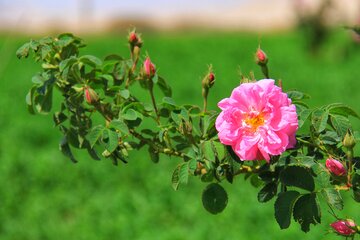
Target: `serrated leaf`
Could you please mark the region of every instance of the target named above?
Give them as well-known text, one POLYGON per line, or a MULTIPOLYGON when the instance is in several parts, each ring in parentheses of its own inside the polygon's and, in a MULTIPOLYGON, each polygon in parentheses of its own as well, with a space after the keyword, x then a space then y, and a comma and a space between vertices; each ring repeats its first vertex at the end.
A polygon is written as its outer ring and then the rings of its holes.
POLYGON ((351 116, 355 117, 359 119, 360 119, 360 117, 356 112, 355 110, 348 106, 344 104, 340 103, 335 103, 327 106, 327 110, 328 109, 330 114, 337 115, 342 115, 346 117, 351 116))
POLYGON ((51 111, 52 105, 53 88, 52 86, 48 86, 44 95, 42 94, 40 94, 36 95, 34 99, 34 103, 38 112, 41 113, 47 113, 51 111))
POLYGON ((301 128, 309 117, 312 112, 313 111, 309 109, 306 109, 302 110, 301 113, 300 111, 298 115, 299 117, 298 128, 301 128))
POLYGON ((300 197, 295 203, 293 212, 294 220, 300 224, 301 226, 302 231, 307 232, 310 230, 310 224, 312 224, 316 225, 317 223, 321 223, 321 214, 319 206, 316 199, 316 194, 312 193, 313 194, 307 194, 300 197))
POLYGON ((322 110, 318 109, 314 111, 313 110, 311 118, 311 122, 313 126, 317 132, 321 132, 326 129, 327 121, 329 116, 329 112, 326 110, 322 110))
POLYGON ((314 179, 310 172, 311 170, 305 167, 297 166, 287 166, 280 174, 280 181, 284 184, 288 186, 292 186, 301 188, 310 191, 314 191, 315 186, 314 179))
POLYGON ((118 134, 116 132, 109 129, 107 129, 108 139, 108 141, 106 145, 106 149, 111 153, 116 149, 119 143, 118 142, 118 134))
POLYGON ((62 72, 67 68, 74 64, 76 61, 77 63, 77 58, 73 56, 71 57, 66 59, 60 62, 59 67, 60 72, 62 72))
POLYGON ((339 210, 342 210, 344 205, 342 198, 339 192, 333 188, 324 188, 326 189, 322 189, 322 193, 327 202, 330 206, 334 207, 339 210))
POLYGON ((162 102, 168 104, 172 106, 176 106, 176 104, 174 100, 170 97, 164 97, 162 100, 162 102))
POLYGON ((333 127, 339 136, 340 137, 343 139, 345 135, 349 128, 350 129, 351 129, 351 125, 350 121, 346 117, 339 115, 331 115, 330 117, 331 123, 333 127))
POLYGON ((275 218, 281 229, 285 229, 289 227, 291 223, 291 218, 293 210, 294 205, 296 201, 299 197, 300 193, 296 191, 286 191, 288 192, 283 192, 279 193, 274 205, 275 211, 275 218))
POLYGON ((262 202, 266 202, 272 199, 277 193, 277 187, 278 187, 277 183, 273 182, 270 182, 263 187, 258 194, 258 201, 264 203, 262 202))
POLYGON ((119 131, 124 134, 129 134, 129 130, 127 126, 122 120, 116 119, 114 120, 112 120, 109 125, 110 128, 113 128, 119 131))
POLYGON ((104 129, 104 126, 100 125, 98 125, 92 129, 90 133, 88 133, 86 137, 92 149, 95 144, 96 144, 100 137, 102 137, 104 129))
POLYGON ((210 183, 204 190, 202 194, 202 202, 205 209, 209 212, 213 214, 217 214, 221 212, 226 208, 228 201, 228 197, 226 192, 222 186, 217 183, 210 183))
POLYGON ((85 55, 79 58, 80 63, 81 62, 95 68, 96 67, 102 65, 102 61, 98 58, 94 56, 90 55, 85 55))
POLYGON ((28 57, 30 48, 30 43, 26 43, 24 44, 16 51, 16 55, 19 59, 28 57))
POLYGON ((183 163, 178 165, 175 169, 172 176, 172 187, 175 189, 173 190, 178 190, 180 184, 187 184, 188 180, 189 172, 189 166, 187 162, 185 162, 183 163))

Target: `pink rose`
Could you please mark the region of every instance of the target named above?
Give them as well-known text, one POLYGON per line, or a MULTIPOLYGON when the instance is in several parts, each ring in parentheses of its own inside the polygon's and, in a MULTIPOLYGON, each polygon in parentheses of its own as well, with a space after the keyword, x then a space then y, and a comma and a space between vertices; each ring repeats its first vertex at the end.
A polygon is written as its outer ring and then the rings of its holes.
POLYGON ((252 83, 244 83, 234 89, 230 97, 222 100, 217 104, 222 111, 216 119, 216 127, 220 141, 226 145, 230 145, 236 154, 243 160, 270 160, 270 155, 279 155, 289 148, 294 147, 296 143, 295 134, 298 128, 298 120, 295 105, 292 104, 286 93, 282 92, 281 88, 275 85, 273 79, 265 79, 252 83))
POLYGON ((149 57, 147 57, 144 62, 144 72, 146 76, 150 78, 154 76, 156 71, 155 65, 152 63, 149 57))
POLYGON ((351 227, 355 227, 356 225, 354 221, 350 219, 346 219, 348 220, 338 220, 334 222, 331 224, 329 225, 339 234, 345 236, 349 236, 353 235, 356 231, 351 228, 351 227))
POLYGON ((347 171, 346 170, 343 164, 337 160, 329 158, 329 159, 326 160, 326 164, 325 164, 327 169, 333 174, 337 176, 341 176, 345 175, 347 171))

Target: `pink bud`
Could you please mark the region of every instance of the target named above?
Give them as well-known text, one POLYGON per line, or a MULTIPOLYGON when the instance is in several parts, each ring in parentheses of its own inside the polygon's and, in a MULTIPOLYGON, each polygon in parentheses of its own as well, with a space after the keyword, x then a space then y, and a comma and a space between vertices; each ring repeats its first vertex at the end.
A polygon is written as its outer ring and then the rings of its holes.
POLYGON ((84 93, 85 99, 87 103, 91 104, 97 102, 99 100, 98 96, 94 90, 88 87, 86 87, 84 93))
POLYGON ((144 62, 144 71, 145 75, 149 78, 152 78, 155 74, 156 70, 155 66, 151 61, 149 57, 148 56, 144 62))
POLYGON ((214 82, 215 78, 215 77, 214 73, 210 72, 208 78, 209 76, 209 79, 210 83, 214 82))
POLYGON ((129 35, 128 40, 130 44, 136 44, 138 41, 138 37, 135 31, 132 31, 129 35))
POLYGON ((356 231, 351 228, 356 226, 356 225, 354 221, 350 219, 345 219, 347 220, 338 220, 334 222, 331 224, 330 225, 337 233, 343 236, 352 236, 356 231))
POLYGON ((264 51, 259 48, 258 49, 256 53, 256 63, 259 64, 265 64, 269 61, 268 60, 267 56, 264 51))
POLYGON ((343 164, 337 160, 329 158, 329 159, 326 160, 326 164, 325 164, 327 169, 333 174, 337 176, 342 176, 346 174, 347 172, 343 164))

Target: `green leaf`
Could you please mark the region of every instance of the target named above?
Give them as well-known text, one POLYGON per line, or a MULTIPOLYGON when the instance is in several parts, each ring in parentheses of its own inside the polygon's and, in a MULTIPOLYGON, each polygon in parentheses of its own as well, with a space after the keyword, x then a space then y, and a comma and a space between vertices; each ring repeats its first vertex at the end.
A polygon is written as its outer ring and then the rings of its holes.
POLYGON ((81 57, 80 56, 79 61, 92 67, 95 68, 101 65, 102 65, 102 61, 98 58, 94 56, 90 55, 85 55, 81 57))
POLYGON ((77 161, 73 155, 70 147, 66 138, 67 137, 63 137, 63 138, 60 143, 59 146, 60 151, 67 157, 70 158, 71 161, 75 163, 77 163, 77 161))
POLYGON ((355 111, 355 110, 348 106, 344 104, 340 103, 335 103, 327 106, 327 110, 328 109, 330 114, 337 115, 341 115, 346 117, 351 116, 355 117, 359 119, 360 119, 360 117, 355 111))
POLYGON ((298 127, 301 128, 309 117, 312 112, 312 110, 306 109, 302 110, 298 115, 299 117, 298 127))
POLYGON ((121 133, 129 135, 129 130, 127 126, 123 121, 119 119, 114 119, 116 120, 112 120, 109 125, 110 128, 113 128, 121 132, 121 133))
POLYGON ((90 133, 88 133, 86 137, 92 149, 95 144, 96 144, 100 137, 102 137, 104 130, 105 129, 103 125, 98 125, 93 128, 90 133))
POLYGON ((263 187, 258 194, 258 201, 264 203, 262 202, 266 202, 272 199, 277 193, 277 187, 278 187, 277 183, 273 182, 270 182, 263 187))
POLYGON ((310 230, 310 224, 312 224, 316 225, 316 224, 321 222, 321 214, 319 206, 316 199, 316 194, 312 193, 311 194, 307 194, 300 197, 295 203, 293 212, 294 220, 300 224, 301 226, 302 231, 307 232, 310 230))
POLYGON ((166 97, 170 97, 172 96, 172 92, 171 88, 162 77, 158 77, 157 86, 159 86, 160 89, 166 97))
POLYGON ((39 94, 35 96, 34 101, 36 108, 40 113, 47 113, 51 111, 52 105, 53 86, 48 86, 44 95, 43 94, 39 94))
POLYGON ((313 177, 310 172, 311 170, 305 167, 299 166, 287 166, 280 174, 280 181, 284 184, 288 186, 292 186, 301 188, 310 191, 314 191, 315 185, 313 177))
POLYGON ((292 100, 296 100, 309 99, 310 97, 310 96, 304 93, 297 91, 288 91, 287 93, 288 97, 292 99, 292 100))
POLYGON ((346 117, 339 115, 331 115, 330 117, 331 123, 334 129, 337 133, 341 139, 343 139, 345 135, 349 128, 350 129, 351 129, 351 125, 350 121, 346 117))
POLYGON ((334 207, 339 210, 342 210, 344 205, 342 198, 339 192, 333 188, 324 188, 326 189, 322 189, 322 193, 327 202, 330 206, 334 207))
POLYGON ((35 85, 34 87, 31 88, 26 96, 26 100, 27 108, 30 114, 35 114, 34 106, 33 102, 34 96, 36 89, 35 85))
POLYGON ((66 59, 60 62, 59 67, 60 72, 62 72, 67 68, 74 64, 76 61, 77 63, 77 58, 73 56, 71 57, 66 59))
POLYGON ((23 58, 27 58, 29 54, 30 47, 30 43, 26 43, 24 44, 16 51, 16 55, 19 59, 23 58))
POLYGON ((178 165, 174 171, 172 177, 172 187, 175 189, 173 190, 178 190, 180 184, 187 184, 188 180, 189 172, 189 166, 188 162, 184 162, 184 163, 178 165))
POLYGON ((108 139, 108 141, 106 145, 106 149, 111 153, 116 149, 119 143, 118 142, 118 134, 116 132, 109 129, 107 129, 108 139))
POLYGON ((125 89, 124 90, 120 90, 119 92, 120 96, 124 98, 124 99, 128 99, 130 97, 130 93, 129 90, 125 89))
POLYGON ((43 61, 48 55, 51 51, 52 50, 50 46, 46 45, 42 45, 41 48, 41 57, 43 61))
POLYGON ((149 146, 148 151, 150 155, 151 160, 155 163, 158 163, 159 161, 159 152, 156 151, 153 147, 149 146))
POLYGON ((356 202, 360 202, 360 175, 357 173, 353 175, 352 181, 353 189, 354 199, 356 202))
POLYGON ((286 191, 288 192, 283 192, 279 193, 274 205, 275 211, 275 218, 281 229, 285 229, 289 227, 291 222, 291 218, 293 210, 294 205, 296 201, 299 197, 300 193, 296 191, 286 191))
POLYGON ((53 120, 55 124, 55 126, 57 126, 62 123, 67 119, 67 116, 62 112, 57 112, 53 114, 53 120))
POLYGON ((317 132, 321 132, 326 129, 327 121, 329 116, 329 112, 326 110, 322 110, 318 109, 312 112, 311 122, 313 126, 317 132))
POLYGON ((228 197, 226 192, 222 186, 217 183, 210 183, 204 190, 202 194, 202 202, 205 209, 209 212, 213 214, 217 214, 221 212, 226 208, 228 201, 228 197))
POLYGON ((129 121, 136 120, 138 117, 138 112, 132 109, 128 109, 125 114, 122 114, 121 117, 126 120, 131 120, 129 121))
POLYGON ((164 97, 162 100, 162 102, 168 104, 172 106, 176 106, 176 104, 174 100, 170 97, 164 97))

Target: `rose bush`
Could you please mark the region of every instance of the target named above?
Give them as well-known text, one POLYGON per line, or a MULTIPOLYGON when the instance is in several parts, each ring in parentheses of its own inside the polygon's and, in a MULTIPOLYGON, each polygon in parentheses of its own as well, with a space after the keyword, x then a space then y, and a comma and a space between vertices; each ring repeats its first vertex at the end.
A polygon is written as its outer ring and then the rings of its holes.
MULTIPOLYGON (((18 58, 27 58, 31 52, 37 62, 41 62, 42 71, 32 76, 33 86, 26 97, 29 113, 50 113, 53 107, 52 94, 57 90, 63 98, 53 114, 53 121, 62 134, 59 146, 64 155, 75 162, 74 149, 86 151, 94 160, 109 159, 116 165, 120 162, 127 163, 130 151, 146 147, 151 160, 157 164, 160 154, 181 158, 181 163, 173 170, 172 185, 175 190, 189 181, 189 176, 196 176, 207 185, 202 194, 202 201, 205 209, 214 214, 220 213, 227 205, 228 195, 220 183, 225 180, 231 183, 242 174, 254 187, 261 187, 257 197, 259 202, 263 203, 275 198, 274 205, 275 218, 281 229, 289 228, 292 217, 306 233, 311 226, 321 222, 321 206, 318 198, 324 199, 336 219, 342 219, 334 212, 343 210, 342 194, 351 195, 355 202, 360 202, 360 158, 353 155, 358 132, 351 128, 350 117, 360 119, 359 115, 350 107, 340 103, 311 108, 306 102, 308 95, 294 90, 285 92, 280 80, 274 81, 269 78, 268 55, 259 48, 254 56, 266 79, 257 81, 252 74, 242 77, 240 86, 235 86, 231 96, 219 102, 221 113, 208 109, 207 101, 211 88, 215 83, 215 75, 211 65, 201 81, 202 87, 203 107, 190 104, 178 105, 172 97, 172 89, 160 74, 148 55, 142 62, 141 50, 143 42, 139 34, 132 30, 128 37, 130 60, 113 53, 102 60, 93 55, 81 55, 79 50, 85 46, 82 40, 70 34, 62 34, 55 38, 50 37, 30 41, 17 50, 18 58), (139 100, 138 94, 144 94, 133 90, 133 85, 138 85, 148 93, 151 104, 139 100), (153 88, 158 88, 163 94, 161 99, 154 94, 153 88)), ((336 232, 346 237, 350 231, 352 237, 359 233, 359 226, 349 223, 350 230, 345 233, 338 222, 331 225, 336 232)))

